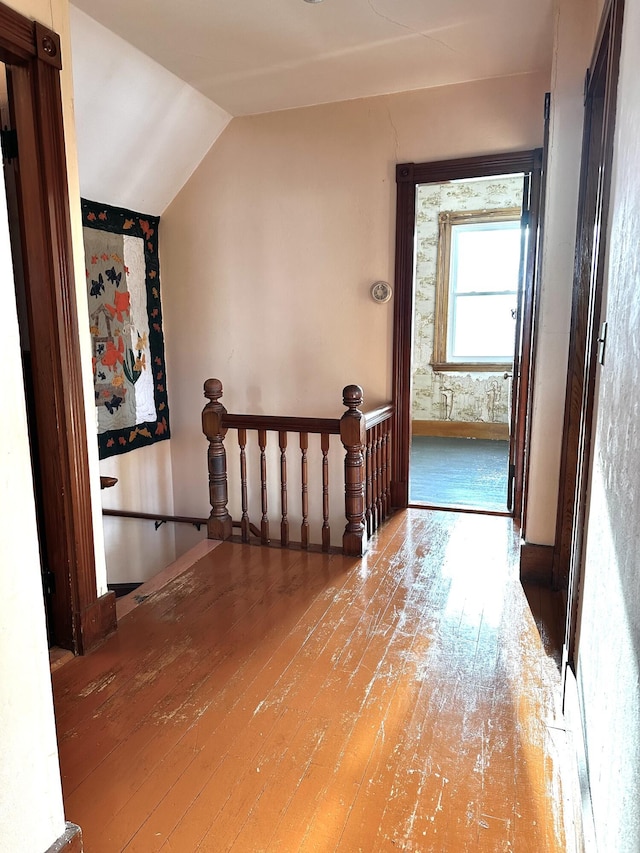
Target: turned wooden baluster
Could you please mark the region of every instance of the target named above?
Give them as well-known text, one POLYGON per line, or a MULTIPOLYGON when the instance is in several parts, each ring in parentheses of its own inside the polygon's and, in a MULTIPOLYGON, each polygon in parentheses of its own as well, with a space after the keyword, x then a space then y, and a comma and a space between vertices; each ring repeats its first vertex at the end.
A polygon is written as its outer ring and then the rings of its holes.
POLYGON ((322 544, 322 550, 328 553, 330 546, 329 504, 329 473, 328 454, 330 443, 330 435, 322 432, 321 437, 322 465, 322 482, 323 504, 322 544))
POLYGON ((308 433, 300 433, 301 465, 301 509, 302 513, 301 534, 301 547, 308 550, 309 544, 308 504, 308 473, 307 469, 308 465, 307 459, 308 443, 308 433))
POLYGON ((392 450, 391 443, 393 440, 393 433, 389 422, 389 428, 387 431, 387 479, 386 477, 387 485, 387 515, 391 515, 391 456, 392 450))
POLYGON ((369 439, 371 446, 372 472, 372 504, 371 508, 372 522, 372 530, 375 532, 378 528, 380 522, 379 511, 379 481, 378 476, 379 470, 378 447, 378 427, 374 426, 369 433, 369 439))
POLYGON ((371 536, 372 532, 372 518, 371 511, 373 500, 372 484, 373 480, 372 473, 371 435, 369 430, 366 434, 365 461, 366 480, 365 497, 365 520, 367 536, 371 536))
POLYGON ((202 429, 209 442, 208 461, 210 501, 212 510, 207 523, 208 538, 222 540, 230 538, 232 534, 232 520, 227 510, 228 495, 227 483, 226 455, 223 441, 227 430, 223 425, 223 420, 226 410, 219 401, 223 392, 222 383, 217 379, 211 378, 204 383, 204 396, 209 400, 202 412, 202 429))
POLYGON ((279 431, 280 462, 281 494, 281 543, 282 547, 288 547, 289 543, 289 526, 288 517, 287 474, 286 458, 287 438, 287 433, 284 431, 279 431))
POLYGON ((390 497, 389 492, 389 455, 390 451, 389 430, 388 422, 384 424, 384 430, 382 444, 382 468, 383 490, 383 519, 386 519, 389 514, 390 509, 389 502, 390 497))
POLYGON ((269 544, 270 540, 269 533, 269 523, 267 513, 267 478, 266 455, 265 451, 266 447, 266 430, 258 430, 258 443, 260 450, 261 493, 262 518, 261 519, 261 544, 269 544))
POLYGON ((238 442, 240 449, 240 465, 242 517, 241 518, 241 540, 247 544, 250 540, 250 523, 248 513, 247 479, 246 456, 246 429, 238 428, 238 442))
POLYGON ((382 466, 382 436, 383 424, 378 424, 375 429, 376 441, 376 451, 375 455, 376 461, 377 480, 376 495, 377 504, 376 509, 376 529, 380 527, 384 518, 383 511, 383 489, 382 466))
POLYGON ((364 519, 365 507, 365 483, 366 475, 363 449, 366 443, 365 419, 359 408, 363 401, 363 391, 358 385, 349 385, 343 389, 343 403, 348 409, 341 418, 340 427, 341 440, 345 448, 345 513, 347 520, 343 537, 343 553, 348 556, 362 556, 366 549, 367 537, 364 519))

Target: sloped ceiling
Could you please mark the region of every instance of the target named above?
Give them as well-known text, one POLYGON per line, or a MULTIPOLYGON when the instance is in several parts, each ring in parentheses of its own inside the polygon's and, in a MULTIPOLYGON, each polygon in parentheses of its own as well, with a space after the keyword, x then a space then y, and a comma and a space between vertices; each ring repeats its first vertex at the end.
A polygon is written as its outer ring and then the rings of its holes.
POLYGON ((72 6, 71 11, 71 32, 75 111, 80 187, 83 197, 153 215, 161 214, 186 182, 231 118, 229 114, 176 76, 91 18, 72 6))
MULTIPOLYGON (((76 5, 234 116, 289 108, 550 69, 554 0, 338 0, 310 3, 299 0, 179 0, 73 0, 76 5)), ((105 58, 93 57, 96 67, 105 58)))

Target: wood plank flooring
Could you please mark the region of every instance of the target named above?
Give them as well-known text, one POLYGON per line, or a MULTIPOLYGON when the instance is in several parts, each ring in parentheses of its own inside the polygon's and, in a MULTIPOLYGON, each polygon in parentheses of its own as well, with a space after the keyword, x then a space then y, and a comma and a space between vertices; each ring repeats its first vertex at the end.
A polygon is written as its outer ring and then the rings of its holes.
POLYGON ((118 633, 87 658, 73 660, 53 674, 66 817, 82 827, 87 853, 226 851, 314 851, 393 851, 554 853, 568 849, 563 815, 562 724, 558 709, 559 675, 552 656, 546 653, 517 576, 515 539, 508 519, 465 514, 409 510, 391 518, 362 562, 333 555, 309 554, 223 543, 120 620, 118 633))

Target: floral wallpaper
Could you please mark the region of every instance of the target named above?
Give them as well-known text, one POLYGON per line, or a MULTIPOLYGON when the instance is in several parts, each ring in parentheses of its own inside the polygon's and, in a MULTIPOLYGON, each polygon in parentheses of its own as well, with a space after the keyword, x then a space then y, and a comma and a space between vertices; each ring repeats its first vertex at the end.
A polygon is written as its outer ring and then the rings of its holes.
POLYGON ((412 420, 447 420, 473 422, 508 423, 511 382, 502 373, 478 373, 434 372, 430 365, 433 353, 438 235, 438 214, 443 211, 487 210, 521 206, 522 199, 523 178, 509 176, 465 182, 421 185, 417 187, 416 210, 416 265, 413 368, 412 373, 412 420))

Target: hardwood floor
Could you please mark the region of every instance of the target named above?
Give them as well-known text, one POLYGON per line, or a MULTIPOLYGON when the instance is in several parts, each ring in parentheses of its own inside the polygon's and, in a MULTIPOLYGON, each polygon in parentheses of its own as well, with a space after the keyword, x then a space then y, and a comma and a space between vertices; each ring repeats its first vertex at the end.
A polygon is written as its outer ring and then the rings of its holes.
POLYGON ((82 826, 87 853, 226 851, 384 851, 557 853, 566 849, 561 772, 564 741, 558 705, 559 675, 552 656, 547 656, 517 577, 515 541, 508 518, 410 510, 391 518, 362 562, 335 555, 307 554, 223 543, 120 620, 118 633, 86 658, 75 659, 53 673, 66 817, 82 826))

